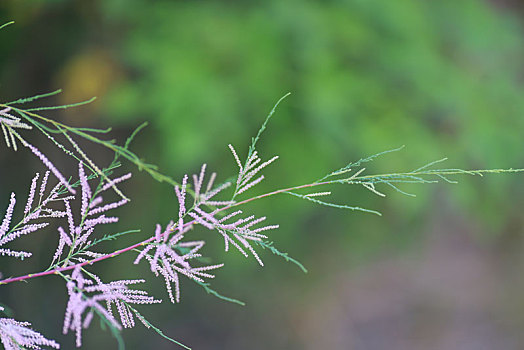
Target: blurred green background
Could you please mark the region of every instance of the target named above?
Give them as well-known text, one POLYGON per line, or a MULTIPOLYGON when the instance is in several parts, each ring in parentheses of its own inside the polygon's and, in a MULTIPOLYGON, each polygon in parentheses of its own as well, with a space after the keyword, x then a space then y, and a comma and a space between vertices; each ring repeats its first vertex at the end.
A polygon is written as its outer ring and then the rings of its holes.
MULTIPOLYGON (((224 180, 237 170, 226 144, 232 143, 243 154, 273 104, 288 91, 293 94, 282 103, 258 147, 265 159, 278 153, 279 161, 267 169, 265 182, 256 193, 310 181, 361 157, 406 144, 405 150, 388 155, 368 165, 368 174, 409 170, 443 157, 450 157, 445 168, 524 168, 524 11, 519 1, 439 0, 370 1, 358 0, 306 1, 169 1, 165 0, 33 1, 3 0, 0 5, 0 22, 17 21, 0 32, 0 94, 2 102, 61 88, 65 91, 47 104, 70 103, 98 96, 96 101, 88 106, 49 115, 76 126, 114 128, 113 136, 121 142, 142 120, 151 122, 131 149, 175 178, 197 171, 204 162, 224 180)), ((209 240, 207 253, 226 264, 212 285, 221 292, 248 302, 244 308, 215 299, 187 280, 182 282, 182 303, 142 308, 144 314, 165 333, 197 349, 523 349, 524 263, 524 194, 523 175, 498 175, 481 178, 460 178, 460 184, 406 187, 417 195, 416 199, 385 189, 385 200, 361 188, 338 188, 335 201, 381 210, 383 216, 332 210, 285 197, 260 202, 248 208, 282 227, 269 238, 308 267, 308 275, 267 252, 260 252, 267 266, 261 269, 253 259, 246 260, 237 252, 224 253, 222 240, 205 232, 199 234, 209 240)), ((36 329, 70 349, 74 337, 60 335, 66 292, 61 282, 51 277, 0 289, 1 300, 15 309, 17 319, 31 321, 36 329)), ((157 222, 165 225, 178 211, 172 189, 140 173, 125 188, 134 201, 120 212, 122 220, 114 229, 142 228, 142 236, 126 238, 130 244, 145 236, 157 222)), ((0 209, 5 208, 12 188, 23 198, 33 171, 41 171, 41 165, 25 153, 0 149, 0 209)), ((95 267, 105 280, 146 276, 155 295, 167 300, 162 283, 150 274, 146 265, 132 266, 133 255, 95 267)), ((173 349, 172 344, 140 326, 124 333, 128 349, 173 349)), ((15 268, 32 273, 50 261, 45 250, 19 265, 2 258, 1 270, 12 275, 15 268)), ((94 324, 84 335, 85 349, 113 348, 113 339, 94 324)), ((51 232, 21 242, 26 246, 55 248, 56 239, 51 232)), ((103 163, 111 158, 104 150, 85 144, 88 153, 103 163)), ((54 150, 42 140, 42 150, 54 150)), ((54 160, 67 164, 57 153, 54 160)))

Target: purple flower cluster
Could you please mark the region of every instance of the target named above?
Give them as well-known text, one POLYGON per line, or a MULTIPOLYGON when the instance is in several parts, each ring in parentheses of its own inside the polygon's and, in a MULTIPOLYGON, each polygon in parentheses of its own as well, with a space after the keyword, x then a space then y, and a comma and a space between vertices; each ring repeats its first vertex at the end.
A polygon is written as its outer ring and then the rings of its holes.
POLYGON ((257 151, 253 151, 247 159, 246 164, 243 166, 234 147, 229 143, 229 147, 232 153, 239 168, 239 173, 237 177, 236 187, 234 196, 238 195, 244 192, 258 184, 264 179, 264 175, 260 175, 260 176, 253 180, 252 180, 261 170, 275 161, 280 157, 276 156, 260 164, 261 159, 258 155, 257 151))
MULTIPOLYGON (((13 213, 16 202, 16 197, 14 193, 11 193, 10 202, 6 210, 0 229, 0 247, 20 237, 41 229, 49 225, 48 219, 64 217, 66 212, 54 209, 48 207, 48 204, 56 200, 58 196, 58 185, 53 189, 47 198, 44 198, 49 172, 46 173, 40 186, 38 204, 34 206, 35 195, 39 174, 37 173, 33 179, 30 188, 28 197, 24 211, 24 219, 10 229, 13 213), (42 221, 43 218, 47 222, 31 223, 35 220, 42 221)), ((33 255, 29 252, 21 251, 14 251, 8 248, 0 248, 0 255, 5 255, 20 258, 27 258, 33 255)))
MULTIPOLYGON (((6 350, 16 350, 28 348, 35 349, 43 349, 39 346, 51 347, 59 350, 60 346, 55 340, 50 340, 46 338, 39 333, 27 327, 32 325, 28 322, 23 322, 17 321, 11 318, 0 318, 0 339, 5 349, 6 350)), ((0 312, 4 309, 0 307, 0 312)))
MULTIPOLYGON (((76 267, 73 271, 67 283, 67 287, 69 298, 64 318, 63 333, 67 334, 69 330, 75 331, 76 335, 76 346, 80 347, 82 344, 81 332, 83 328, 88 328, 92 320, 95 312, 97 313, 108 321, 114 327, 121 330, 123 325, 126 328, 130 328, 135 325, 133 313, 130 304, 147 304, 160 303, 161 301, 147 295, 147 292, 140 290, 132 290, 128 288, 129 285, 146 282, 143 280, 125 280, 115 281, 105 284, 96 275, 89 273, 90 279, 83 276, 80 267, 76 267), (121 321, 122 325, 114 318, 112 308, 113 303, 115 305, 121 321), (106 307, 103 307, 99 302, 105 302, 106 307)), ((142 321, 142 317, 137 318, 142 321)))
MULTIPOLYGON (((59 237, 59 242, 53 258, 53 262, 59 261, 65 246, 69 247, 71 253, 77 252, 90 257, 100 254, 83 249, 91 244, 90 237, 98 225, 118 222, 118 217, 112 216, 106 216, 105 212, 123 205, 127 203, 128 199, 122 199, 118 201, 103 205, 103 198, 101 194, 116 184, 125 180, 131 177, 130 173, 113 180, 107 183, 95 192, 93 192, 90 186, 82 163, 79 163, 78 174, 81 187, 81 206, 79 216, 74 216, 71 206, 71 201, 75 199, 75 195, 63 199, 68 223, 68 228, 67 230, 62 227, 58 227, 59 237)), ((73 257, 79 261, 85 261, 82 257, 73 257)), ((73 263, 73 259, 69 259, 69 263, 73 263)))
MULTIPOLYGON (((239 219, 242 210, 238 210, 225 215, 225 211, 234 205, 235 201, 208 201, 231 183, 227 182, 213 190, 212 189, 215 173, 213 173, 207 186, 206 192, 201 196, 202 200, 196 202, 192 209, 187 214, 193 218, 195 222, 211 230, 216 230, 223 236, 225 244, 225 251, 229 251, 229 244, 235 246, 245 257, 249 257, 245 249, 249 250, 262 267, 263 263, 249 242, 250 241, 259 241, 267 236, 260 233, 266 231, 279 228, 279 225, 271 225, 254 228, 253 227, 264 221, 266 217, 257 218, 253 215, 239 219), (213 205, 217 208, 209 212, 202 208, 201 204, 206 205, 213 205), (225 216, 216 218, 220 214, 225 216)), ((276 159, 276 157, 271 160, 264 163, 253 170, 249 171, 260 161, 255 152, 249 159, 245 168, 242 167, 233 147, 229 145, 240 167, 240 172, 237 181, 237 190, 235 194, 243 192, 247 186, 251 187, 260 182, 258 179, 252 182, 248 182, 256 173, 276 159)), ((201 169, 200 176, 193 175, 195 192, 199 193, 201 187, 203 182, 206 165, 204 164, 201 169)), ((184 197, 181 196, 179 189, 175 186, 175 191, 179 201, 179 206, 185 212, 185 204, 184 197)), ((178 224, 179 228, 181 224, 180 217, 178 224)), ((259 179, 263 179, 262 175, 259 179)))
POLYGON ((190 208, 186 208, 187 186, 188 175, 184 175, 181 187, 175 185, 175 192, 179 205, 179 213, 177 222, 171 221, 164 230, 157 224, 154 238, 139 254, 134 263, 138 264, 144 257, 149 262, 151 271, 157 276, 162 275, 165 281, 168 294, 172 303, 180 301, 180 290, 179 273, 198 282, 204 283, 203 278, 212 278, 216 277, 206 271, 222 267, 222 264, 194 267, 188 261, 201 257, 199 250, 205 245, 205 241, 182 241, 186 234, 193 229, 195 224, 199 224, 211 230, 216 230, 223 236, 225 243, 225 248, 227 252, 230 244, 234 246, 245 256, 249 256, 245 249, 250 251, 259 263, 263 265, 262 261, 248 241, 259 241, 263 238, 268 238, 260 232, 278 228, 278 225, 271 225, 253 228, 258 224, 264 221, 265 217, 257 218, 253 215, 243 218, 238 218, 242 211, 238 210, 229 214, 225 214, 226 210, 236 203, 232 201, 218 201, 213 198, 225 189, 232 185, 229 181, 213 188, 216 174, 212 173, 204 191, 203 187, 206 167, 204 163, 199 174, 193 174, 194 200, 190 208), (175 293, 173 297, 171 282, 175 288, 175 293), (193 219, 185 222, 186 215, 193 219), (212 208, 209 212, 206 208, 212 208))

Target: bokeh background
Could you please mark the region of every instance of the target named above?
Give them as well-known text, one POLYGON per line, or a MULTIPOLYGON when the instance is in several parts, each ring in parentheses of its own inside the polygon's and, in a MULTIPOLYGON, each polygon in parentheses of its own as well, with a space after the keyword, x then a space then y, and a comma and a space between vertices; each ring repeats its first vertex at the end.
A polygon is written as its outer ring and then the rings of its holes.
MULTIPOLYGON (((446 166, 470 169, 524 167, 524 9, 519 1, 441 0, 370 1, 354 0, 308 1, 171 1, 165 0, 31 1, 1 0, 0 22, 17 21, 0 32, 0 94, 2 102, 61 88, 65 92, 43 104, 71 103, 98 96, 90 106, 46 114, 72 125, 90 127, 114 127, 111 136, 121 142, 140 122, 149 121, 150 126, 137 138, 131 149, 175 178, 197 171, 204 161, 224 179, 237 170, 226 145, 231 142, 245 155, 250 140, 275 102, 287 92, 293 93, 279 108, 258 148, 265 157, 280 154, 279 162, 266 170, 266 181, 257 192, 308 182, 355 159, 406 144, 405 150, 378 159, 367 167, 369 174, 409 170, 442 157, 450 157, 446 166)), ((182 303, 142 308, 144 314, 165 333, 197 349, 356 349, 360 350, 459 349, 522 349, 524 345, 524 255, 524 175, 500 175, 460 178, 460 183, 408 187, 418 198, 407 197, 387 189, 384 200, 361 188, 338 188, 334 200, 381 210, 383 217, 319 207, 285 197, 260 202, 248 208, 282 225, 271 237, 280 248, 302 262, 310 270, 307 274, 264 251, 265 268, 235 252, 225 253, 219 237, 208 235, 208 255, 225 264, 212 286, 224 294, 246 301, 245 308, 217 300, 189 281, 182 284, 182 303)), ((60 280, 50 277, 0 289, 1 300, 13 308, 18 319, 31 321, 36 329, 72 349, 73 335, 60 335, 66 292, 60 280)), ((122 220, 113 230, 140 228, 144 231, 117 246, 136 241, 153 229, 155 223, 166 224, 178 209, 170 188, 139 172, 124 190, 135 200, 120 212, 122 220)), ((0 149, 0 209, 7 207, 9 192, 14 189, 22 199, 33 173, 43 169, 25 150, 15 153, 4 147, 0 149)), ((16 265, 3 257, 0 266, 5 275, 36 271, 47 264, 57 241, 53 230, 20 242, 35 252, 35 257, 16 265)), ((155 295, 167 300, 161 281, 154 279, 145 265, 132 266, 132 255, 93 268, 106 280, 146 276, 155 295)), ((154 333, 139 327, 124 333, 128 349, 170 349, 177 348, 154 333)), ((84 333, 85 349, 117 347, 110 335, 94 325, 84 333)), ((74 165, 38 137, 42 149, 53 153, 53 160, 74 172, 74 165)), ((85 143, 86 151, 103 164, 112 158, 102 149, 85 143)))

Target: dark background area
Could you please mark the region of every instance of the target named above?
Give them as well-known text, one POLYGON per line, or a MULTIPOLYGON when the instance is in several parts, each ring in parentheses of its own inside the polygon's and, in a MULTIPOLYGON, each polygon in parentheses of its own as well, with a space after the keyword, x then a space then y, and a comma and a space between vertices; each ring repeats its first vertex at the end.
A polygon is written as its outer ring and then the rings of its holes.
MULTIPOLYGON (((40 103, 50 105, 76 102, 98 96, 89 106, 45 114, 74 126, 113 128, 112 136, 122 143, 137 125, 147 120, 151 125, 138 136, 131 149, 176 179, 197 171, 204 162, 224 180, 237 170, 226 144, 233 143, 242 156, 272 106, 285 92, 293 93, 281 105, 258 146, 264 160, 277 153, 281 158, 264 172, 266 179, 256 193, 309 182, 356 159, 403 145, 406 149, 380 158, 366 167, 369 174, 410 170, 446 156, 445 168, 524 168, 524 51, 523 8, 518 1, 356 1, 174 1, 116 0, 94 1, 1 1, 0 24, 13 20, 17 23, 0 31, 0 101, 8 101, 61 88, 64 93, 40 103)), ((182 280, 182 303, 141 307, 144 315, 170 336, 197 349, 356 349, 360 350, 459 349, 521 349, 524 345, 523 252, 524 193, 523 174, 459 178, 460 183, 402 187, 418 195, 415 199, 384 188, 386 199, 360 188, 338 188, 333 200, 379 210, 383 216, 320 207, 285 196, 258 202, 248 208, 282 227, 269 238, 308 268, 308 274, 263 250, 264 269, 234 251, 225 254, 220 237, 205 232, 197 233, 208 240, 206 254, 227 265, 218 272, 213 288, 248 303, 242 307, 215 299, 189 280, 182 280)), ((60 342, 64 349, 73 348, 74 335, 61 336, 66 291, 60 279, 48 277, 0 288, 0 299, 15 310, 17 319, 32 322, 35 329, 60 342)), ((105 246, 108 251, 144 239, 157 222, 164 225, 179 211, 171 187, 138 172, 123 189, 134 200, 120 211, 121 221, 112 230, 142 229, 142 233, 105 246)), ((22 204, 33 173, 44 169, 25 149, 15 152, 0 145, 0 212, 7 207, 10 191, 15 191, 22 204)), ((36 255, 21 263, 0 257, 0 271, 9 276, 47 268, 58 237, 52 228, 18 242, 36 255)), ((93 267, 105 280, 145 277, 153 294, 168 301, 163 284, 143 265, 133 266, 134 253, 93 267)), ((175 346, 141 326, 123 333, 128 349, 171 349, 175 346)), ((84 334, 85 349, 117 347, 110 335, 94 324, 84 334)), ((73 175, 76 166, 43 137, 32 138, 68 175, 73 175)), ((84 143, 85 150, 102 165, 108 164, 113 156, 100 147, 84 143)), ((136 169, 128 163, 121 172, 136 169)))

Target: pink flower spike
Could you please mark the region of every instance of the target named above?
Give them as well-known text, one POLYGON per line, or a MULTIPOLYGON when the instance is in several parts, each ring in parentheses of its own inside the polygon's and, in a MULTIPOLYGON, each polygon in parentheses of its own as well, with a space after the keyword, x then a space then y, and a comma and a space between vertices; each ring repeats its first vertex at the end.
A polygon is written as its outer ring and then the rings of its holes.
POLYGON ((157 242, 161 241, 161 226, 162 225, 158 224, 157 223, 155 233, 155 237, 157 242))
POLYGON ((69 246, 73 245, 72 244, 72 242, 70 238, 66 233, 62 227, 59 227, 58 229, 60 236, 60 238, 64 240, 65 243, 69 246))
POLYGON ((107 211, 113 209, 117 208, 129 202, 129 200, 127 199, 121 199, 120 201, 107 204, 101 207, 95 208, 90 210, 88 213, 89 216, 107 211))
POLYGON ((182 188, 181 189, 177 186, 175 186, 175 191, 179 204, 179 218, 182 218, 186 211, 185 202, 186 195, 187 181, 188 178, 186 173, 183 178, 182 184, 182 188))
POLYGON ((9 256, 22 259, 27 258, 32 256, 32 253, 23 251, 13 251, 7 248, 0 248, 0 255, 3 256, 9 256))
POLYGON ((55 340, 50 340, 46 338, 39 333, 27 327, 32 325, 28 322, 20 322, 10 318, 0 318, 0 339, 6 350, 15 350, 24 348, 41 349, 40 346, 52 347, 59 350, 60 346, 55 340))
POLYGON ((16 201, 15 194, 13 191, 10 198, 10 202, 6 211, 4 218, 0 227, 0 234, 3 235, 8 231, 11 220, 12 215, 16 201))
POLYGON ((127 180, 132 177, 132 173, 128 173, 124 175, 115 179, 112 179, 107 182, 102 188, 99 192, 103 192, 119 183, 124 181, 127 180))
POLYGON ((261 182, 264 178, 264 175, 261 175, 260 177, 249 183, 243 186, 242 188, 238 190, 237 194, 240 194, 244 192, 254 186, 261 182))
POLYGON ((39 224, 30 224, 14 230, 8 234, 3 236, 0 240, 0 246, 13 240, 23 235, 25 235, 36 231, 49 225, 49 223, 41 223, 39 224))
POLYGON ((63 186, 67 188, 69 192, 74 193, 72 194, 76 193, 75 191, 65 178, 49 160, 46 156, 41 153, 37 148, 30 144, 25 141, 22 143, 31 150, 44 164, 55 176, 60 182, 63 186))
POLYGON ((34 198, 37 181, 39 177, 39 173, 36 173, 35 177, 32 180, 30 190, 27 201, 26 206, 24 210, 24 216, 27 216, 29 213, 31 209, 34 198))
POLYGON ((220 223, 224 222, 233 217, 237 215, 242 213, 242 210, 237 210, 239 211, 236 211, 227 215, 219 220, 219 224, 220 223))
POLYGON ((203 164, 201 168, 201 171, 197 179, 196 175, 193 176, 194 181, 195 193, 195 197, 198 201, 199 195, 200 197, 200 192, 203 182, 206 168, 206 164, 203 164))
POLYGON ((103 202, 103 197, 101 196, 97 196, 97 197, 93 199, 89 205, 89 209, 91 209, 97 206, 103 202))
POLYGON ((39 193, 40 199, 41 201, 43 198, 43 197, 47 183, 49 177, 50 171, 46 171, 46 172, 43 179, 41 184, 39 193))
POLYGON ((204 211, 198 207, 197 206, 194 210, 204 218, 210 222, 217 225, 218 221, 214 216, 216 213, 216 211, 212 212, 213 213, 208 213, 204 211))
POLYGON ((215 229, 214 228, 214 226, 210 223, 206 221, 201 217, 193 212, 189 212, 188 215, 192 217, 196 220, 196 222, 206 227, 211 230, 215 229))
POLYGON ((205 194, 205 200, 208 200, 212 198, 219 193, 225 189, 226 189, 231 186, 231 182, 225 182, 210 192, 205 194))
POLYGON ((228 146, 230 149, 232 153, 239 168, 241 174, 243 172, 243 168, 240 160, 236 151, 232 145, 233 144, 229 144, 228 146))
POLYGON ((79 178, 82 190, 81 212, 81 216, 85 218, 88 208, 88 204, 92 196, 91 190, 89 186, 87 176, 86 176, 82 162, 79 162, 79 171, 78 169, 79 178))

